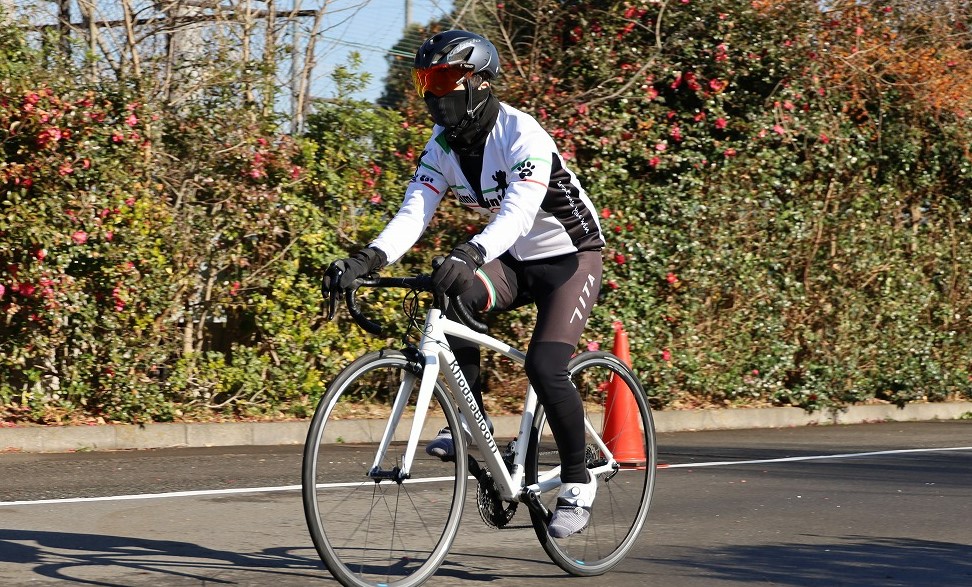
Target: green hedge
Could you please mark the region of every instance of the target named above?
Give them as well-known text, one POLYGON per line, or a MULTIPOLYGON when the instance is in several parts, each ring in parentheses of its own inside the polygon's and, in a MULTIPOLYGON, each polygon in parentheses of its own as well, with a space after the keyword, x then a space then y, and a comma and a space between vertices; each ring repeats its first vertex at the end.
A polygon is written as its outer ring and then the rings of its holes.
MULTIPOLYGON (((635 367, 648 384, 657 407, 794 404, 810 409, 878 400, 897 403, 972 397, 972 299, 969 280, 972 183, 969 58, 959 20, 916 21, 906 2, 854 3, 821 15, 813 2, 513 2, 480 23, 501 42, 506 74, 496 85, 502 97, 536 114, 557 139, 599 207, 608 242, 604 293, 580 348, 610 348, 615 321, 629 331, 635 367), (918 71, 900 54, 933 47, 918 71), (864 42, 879 60, 860 68, 864 42), (932 98, 907 76, 923 74, 932 98)), ((4 419, 49 422, 85 420, 142 421, 187 418, 305 416, 340 366, 387 341, 364 335, 344 316, 324 322, 317 285, 326 263, 368 242, 393 214, 428 133, 413 100, 394 110, 346 100, 319 102, 302 136, 289 136, 235 97, 217 94, 190 108, 174 109, 139 94, 137 83, 83 81, 6 26, 0 32, 0 394, 4 419)), ((467 237, 479 224, 456 206, 445 204, 426 237, 392 272, 426 271, 430 257, 467 237)), ((490 392, 503 400, 523 389, 503 363, 489 357, 490 392)), ((397 340, 404 334, 399 298, 389 295, 369 301, 397 340)), ((532 316, 528 310, 492 319, 495 327, 525 345, 532 316)), ((356 79, 342 71, 333 81, 338 96, 356 79)))

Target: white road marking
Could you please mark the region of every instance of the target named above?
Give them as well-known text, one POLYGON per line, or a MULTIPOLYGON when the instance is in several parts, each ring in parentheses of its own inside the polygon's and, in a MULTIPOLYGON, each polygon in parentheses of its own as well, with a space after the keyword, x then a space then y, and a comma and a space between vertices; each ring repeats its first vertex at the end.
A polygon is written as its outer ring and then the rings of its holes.
MULTIPOLYGON (((213 496, 248 493, 264 493, 290 491, 297 491, 301 489, 300 485, 283 486, 186 491, 148 494, 50 499, 41 500, 0 502, 0 507, 35 505, 70 504, 95 502, 156 499, 186 497, 213 496)), ((818 455, 737 461, 719 461, 694 463, 664 464, 658 468, 694 468, 741 465, 781 463, 807 461, 908 454, 953 451, 972 451, 972 446, 966 447, 954 447, 892 450, 824 455, 818 455)), ((360 485, 359 481, 350 483, 324 484, 321 487, 348 487, 360 485)), ((448 478, 433 478, 416 482, 436 482, 448 480, 448 478)))

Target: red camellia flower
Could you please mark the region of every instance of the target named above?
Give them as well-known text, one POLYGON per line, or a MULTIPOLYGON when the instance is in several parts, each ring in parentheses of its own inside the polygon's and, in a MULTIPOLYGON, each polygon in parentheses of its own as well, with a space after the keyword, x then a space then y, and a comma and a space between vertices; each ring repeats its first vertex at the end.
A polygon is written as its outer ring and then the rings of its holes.
POLYGON ((674 284, 678 282, 678 278, 675 274, 670 272, 666 276, 666 281, 670 284, 674 284))
POLYGON ((71 238, 75 244, 82 245, 87 241, 88 237, 87 232, 80 230, 74 233, 71 238))
POLYGON ((612 213, 610 209, 606 207, 602 209, 601 214, 602 218, 606 219, 610 217, 612 213))
POLYGON ((672 356, 670 350, 668 349, 663 349, 661 355, 662 360, 667 362, 671 360, 672 356))
POLYGON ((717 129, 725 129, 727 125, 727 122, 725 118, 720 117, 716 119, 714 124, 717 129))
POLYGON ((621 265, 625 264, 626 262, 626 258, 624 254, 620 253, 616 253, 614 257, 615 262, 621 265))

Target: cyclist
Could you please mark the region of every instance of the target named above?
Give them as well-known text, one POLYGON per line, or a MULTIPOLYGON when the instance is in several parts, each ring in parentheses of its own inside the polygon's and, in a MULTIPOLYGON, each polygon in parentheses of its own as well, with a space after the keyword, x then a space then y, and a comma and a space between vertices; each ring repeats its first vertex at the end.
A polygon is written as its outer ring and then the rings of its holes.
MULTIPOLYGON (((579 341, 600 288, 604 240, 592 202, 566 164, 550 135, 529 115, 497 100, 490 88, 499 71, 499 56, 494 46, 482 36, 457 29, 432 35, 416 52, 413 73, 415 85, 435 125, 406 191, 401 208, 373 242, 349 258, 333 262, 325 273, 324 288, 347 288, 355 278, 377 271, 400 258, 421 236, 445 193, 450 190, 460 203, 489 217, 482 231, 456 247, 431 276, 435 287, 476 311, 503 311, 534 302, 538 319, 527 350, 525 370, 545 409, 561 458, 562 486, 549 528, 550 535, 561 539, 587 527, 597 483, 588 473, 585 462, 584 409, 579 395, 568 376, 567 365, 579 341)), ((449 339, 481 410, 480 349, 471 343, 449 339)), ((444 428, 426 448, 428 454, 447 459, 454 455, 453 431, 444 428)))

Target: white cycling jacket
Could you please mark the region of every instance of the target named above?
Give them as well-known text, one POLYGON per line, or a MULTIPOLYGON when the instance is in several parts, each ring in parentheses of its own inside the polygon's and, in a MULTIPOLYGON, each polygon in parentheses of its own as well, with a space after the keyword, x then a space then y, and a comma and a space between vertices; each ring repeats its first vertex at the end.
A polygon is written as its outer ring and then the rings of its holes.
POLYGON ((397 261, 421 236, 446 192, 451 190, 460 203, 490 218, 482 232, 469 239, 484 250, 486 263, 508 251, 518 260, 525 261, 547 258, 573 252, 602 249, 604 240, 594 206, 573 173, 568 169, 553 140, 533 117, 502 102, 496 122, 485 143, 480 181, 481 193, 475 193, 461 171, 458 155, 445 142, 442 126, 435 126, 408 187, 401 208, 371 245, 385 252, 389 262, 397 261))

